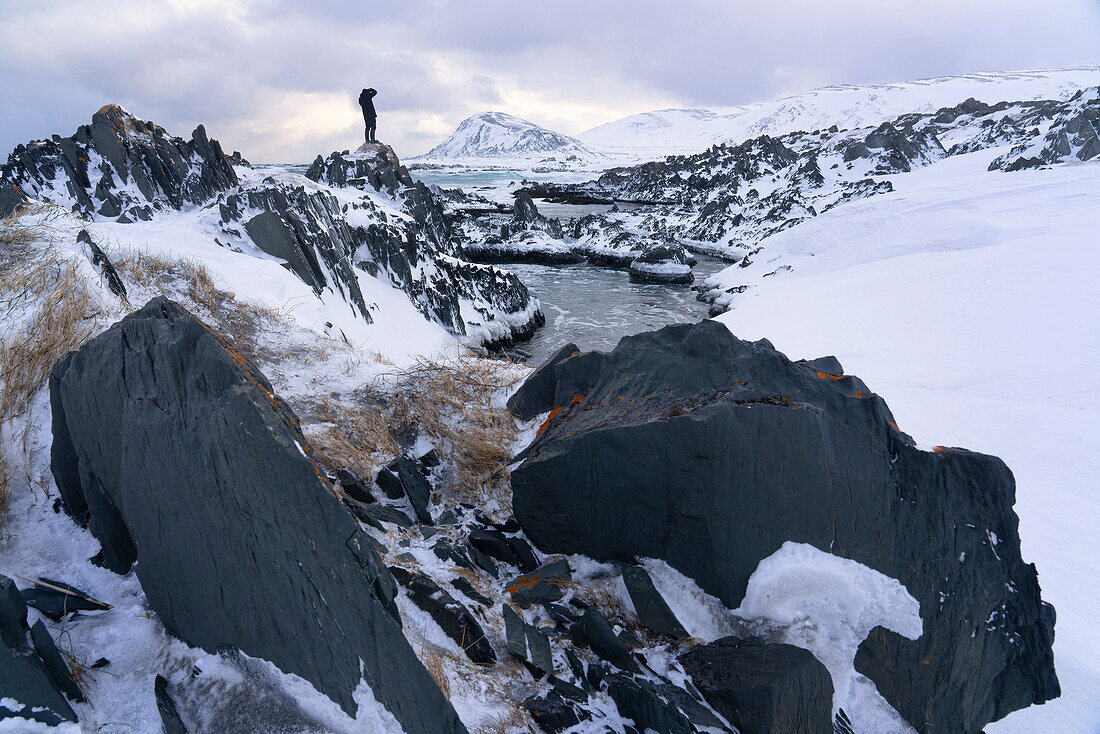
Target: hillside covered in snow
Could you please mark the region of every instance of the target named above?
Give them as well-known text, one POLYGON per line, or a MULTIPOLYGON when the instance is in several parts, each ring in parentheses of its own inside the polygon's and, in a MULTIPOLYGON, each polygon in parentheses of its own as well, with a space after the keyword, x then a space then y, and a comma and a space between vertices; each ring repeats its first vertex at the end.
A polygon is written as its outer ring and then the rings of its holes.
POLYGON ((318 155, 303 173, 229 156, 201 125, 186 139, 110 104, 72 134, 18 145, 0 171, 0 731, 279 732, 634 734, 874 734, 1091 731, 1099 727, 1100 639, 1095 630, 1095 502, 1100 408, 1096 230, 1100 224, 1100 67, 822 89, 757 107, 649 112, 571 139, 498 112, 474 116, 419 162, 425 165, 512 165, 571 172, 560 181, 500 185, 511 207, 475 192, 424 185, 384 143, 318 155), (625 318, 615 347, 590 351, 565 338, 541 365, 494 357, 544 327, 544 303, 502 262, 538 263, 568 286, 580 267, 698 296, 714 318, 642 331, 625 318), (729 266, 697 281, 691 269, 706 253, 729 266), (623 162, 577 184, 577 169, 623 162))

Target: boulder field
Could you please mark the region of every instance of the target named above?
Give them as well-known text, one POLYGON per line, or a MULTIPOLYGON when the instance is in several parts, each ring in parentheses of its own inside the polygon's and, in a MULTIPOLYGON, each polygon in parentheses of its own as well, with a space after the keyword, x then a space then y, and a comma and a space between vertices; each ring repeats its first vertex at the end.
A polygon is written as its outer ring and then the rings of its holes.
POLYGON ((394 601, 396 589, 372 539, 361 530, 331 487, 323 482, 293 413, 252 365, 183 308, 166 298, 156 298, 56 364, 49 379, 54 435, 51 464, 67 512, 90 528, 103 547, 100 563, 121 574, 134 567, 150 604, 169 631, 189 644, 214 652, 230 646, 305 678, 351 714, 358 708, 353 695, 362 678, 408 733, 466 732, 454 710, 406 642, 394 601))
POLYGON ((739 606, 756 566, 790 540, 860 563, 901 582, 919 604, 924 633, 913 641, 878 626, 861 645, 854 664, 917 731, 972 734, 1012 711, 1060 695, 1053 662, 1054 609, 1041 600, 1036 568, 1021 559, 1013 475, 1001 460, 955 447, 922 451, 898 427, 885 402, 831 357, 799 362, 789 360, 766 341, 742 342, 719 322, 703 321, 624 338, 612 352, 581 352, 569 344, 542 366, 508 402, 518 417, 548 416, 511 475, 514 511, 527 536, 545 553, 585 554, 598 560, 627 562, 644 557, 663 559, 732 609, 739 606))

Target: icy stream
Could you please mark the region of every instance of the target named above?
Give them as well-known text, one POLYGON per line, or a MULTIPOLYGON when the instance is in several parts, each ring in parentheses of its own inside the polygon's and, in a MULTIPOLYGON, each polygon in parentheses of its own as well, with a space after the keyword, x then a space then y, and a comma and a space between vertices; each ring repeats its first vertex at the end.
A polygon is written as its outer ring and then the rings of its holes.
MULTIPOLYGON (((512 264, 501 266, 516 273, 541 302, 547 324, 537 331, 532 340, 520 345, 520 349, 530 354, 532 364, 538 364, 567 342, 573 342, 583 349, 610 350, 621 337, 679 322, 697 321, 707 316, 708 305, 696 300, 697 293, 691 287, 632 283, 627 271, 593 266, 582 263, 568 266, 551 266, 532 264, 512 264)), ((696 284, 730 263, 697 254, 698 262, 694 269, 696 284)))

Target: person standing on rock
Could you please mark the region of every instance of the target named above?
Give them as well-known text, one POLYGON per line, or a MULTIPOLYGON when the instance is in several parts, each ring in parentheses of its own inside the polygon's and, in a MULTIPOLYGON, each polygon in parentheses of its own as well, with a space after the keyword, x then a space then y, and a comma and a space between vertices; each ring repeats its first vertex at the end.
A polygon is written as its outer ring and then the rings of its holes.
POLYGON ((377 113, 373 104, 373 98, 377 94, 377 90, 370 88, 363 89, 359 97, 359 103, 362 109, 365 123, 365 134, 366 142, 377 142, 375 137, 377 113))

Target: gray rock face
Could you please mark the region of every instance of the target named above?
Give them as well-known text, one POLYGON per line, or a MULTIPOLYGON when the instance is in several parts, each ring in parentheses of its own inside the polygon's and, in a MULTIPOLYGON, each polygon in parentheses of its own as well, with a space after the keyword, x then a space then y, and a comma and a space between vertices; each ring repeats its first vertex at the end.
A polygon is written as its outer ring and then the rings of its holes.
POLYGON ((529 537, 544 553, 582 553, 603 561, 629 561, 636 557, 662 558, 732 608, 739 606, 756 565, 789 540, 855 560, 901 582, 920 604, 925 632, 915 641, 873 635, 865 644, 866 672, 896 709, 917 727, 931 721, 939 732, 974 732, 1010 711, 1059 695, 1052 657, 1053 610, 1041 601, 1035 567, 1021 560, 1012 474, 1000 460, 961 449, 920 452, 897 427, 884 401, 831 358, 792 363, 765 341, 739 341, 721 323, 704 321, 624 338, 611 353, 592 352, 563 357, 534 383, 531 396, 522 387, 511 402, 529 412, 555 411, 512 474, 514 513, 529 537), (555 381, 552 400, 545 381, 555 381))
POLYGON ((802 734, 833 734, 832 702, 833 686, 828 671, 809 651, 785 644, 767 644, 728 637, 694 649, 679 657, 680 661, 705 699, 743 734, 786 734, 793 731, 802 734))
POLYGON ((141 120, 115 105, 107 105, 93 115, 91 125, 83 125, 71 136, 17 146, 0 171, 0 205, 7 206, 15 194, 20 200, 41 199, 62 205, 88 219, 148 219, 151 209, 179 208, 205 203, 239 182, 218 141, 209 139, 203 126, 199 124, 188 141, 172 136, 155 124, 141 120))
POLYGON ((264 376, 176 303, 158 297, 55 365, 50 382, 54 432, 52 468, 67 509, 90 526, 120 570, 139 559, 137 573, 150 604, 173 635, 213 653, 225 645, 266 660, 311 682, 351 714, 357 706, 351 694, 363 676, 376 696, 409 732, 465 732, 454 711, 413 653, 390 612, 396 589, 374 546, 320 477, 292 411, 275 395, 264 376))

